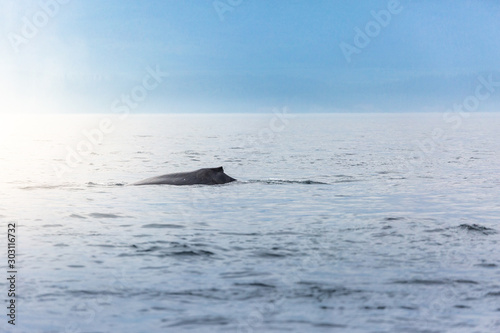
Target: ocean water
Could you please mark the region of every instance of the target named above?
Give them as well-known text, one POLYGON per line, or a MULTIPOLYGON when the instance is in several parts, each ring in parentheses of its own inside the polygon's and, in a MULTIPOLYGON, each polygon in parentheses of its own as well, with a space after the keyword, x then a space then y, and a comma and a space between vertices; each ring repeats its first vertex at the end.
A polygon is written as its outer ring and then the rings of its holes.
POLYGON ((277 109, 275 113, 252 115, 59 115, 2 117, 0 125, 0 205, 2 270, 7 277, 7 223, 16 223, 16 326, 7 323, 7 279, 0 280, 4 312, 0 321, 0 332, 432 332, 500 332, 500 113, 472 113, 467 116, 417 113, 304 115, 277 109), (156 175, 220 166, 238 182, 215 186, 128 186, 133 182, 156 175))

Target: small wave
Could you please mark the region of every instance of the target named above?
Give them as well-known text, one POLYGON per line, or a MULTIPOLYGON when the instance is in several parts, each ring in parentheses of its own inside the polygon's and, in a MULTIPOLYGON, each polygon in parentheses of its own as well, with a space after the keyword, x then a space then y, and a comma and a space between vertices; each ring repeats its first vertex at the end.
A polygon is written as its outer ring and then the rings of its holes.
POLYGON ((397 280, 392 282, 392 283, 397 284, 408 284, 427 285, 439 285, 448 284, 449 282, 445 280, 434 280, 416 279, 412 279, 410 280, 397 280))
POLYGON ((388 307, 384 306, 364 306, 363 309, 368 310, 384 310, 388 307))
POLYGON ((482 263, 474 265, 478 267, 490 268, 494 268, 498 266, 499 265, 497 265, 493 263, 482 263))
POLYGON ((71 184, 61 184, 57 185, 49 184, 41 184, 39 185, 35 185, 23 186, 19 187, 19 189, 24 190, 41 190, 60 189, 70 189, 74 190, 75 189, 79 189, 77 185, 71 184))
POLYGON ((186 244, 182 244, 175 242, 171 242, 169 247, 155 245, 143 248, 136 245, 129 246, 135 249, 134 253, 124 253, 119 256, 137 256, 152 255, 156 256, 160 258, 176 256, 182 257, 185 256, 211 256, 216 254, 208 249, 198 248, 202 246, 193 246, 186 244))
POLYGON ((119 218, 123 216, 115 215, 117 214, 103 213, 92 213, 88 216, 95 218, 119 218))
POLYGON ((183 228, 185 227, 181 225, 171 224, 145 224, 147 225, 143 225, 142 228, 183 228))
POLYGON ((228 272, 220 273, 220 277, 226 279, 233 279, 252 277, 263 276, 267 276, 272 274, 265 272, 257 272, 250 270, 246 270, 248 271, 244 271, 228 272))
POLYGON ((345 179, 341 180, 338 180, 333 183, 348 183, 355 182, 359 182, 362 180, 356 179, 345 179))
POLYGON ((488 292, 486 295, 486 297, 496 297, 500 296, 500 291, 496 292, 488 292))
POLYGON ((256 255, 257 257, 266 258, 282 258, 288 256, 288 255, 284 253, 275 252, 263 251, 259 251, 261 252, 257 252, 256 255))
POLYGON ((269 288, 276 288, 276 286, 259 282, 253 282, 251 283, 234 283, 235 286, 248 286, 252 287, 269 288))
POLYGON ((167 254, 161 256, 161 257, 172 256, 207 256, 216 255, 213 252, 205 250, 189 250, 187 251, 182 251, 174 252, 167 254))
POLYGON ((267 235, 300 235, 303 233, 288 231, 278 231, 276 232, 271 232, 264 234, 267 235))
POLYGON ((102 289, 104 290, 70 290, 65 292, 75 297, 96 296, 100 297, 107 296, 123 296, 120 292, 114 291, 106 290, 102 289))
POLYGON ((91 246, 92 246, 104 248, 114 248, 117 246, 110 244, 97 244, 93 245, 88 245, 91 246))
POLYGON ((103 184, 91 182, 88 182, 86 183, 87 187, 113 187, 124 186, 127 184, 125 183, 111 183, 103 184))
POLYGON ((448 229, 438 228, 434 228, 436 229, 424 230, 423 232, 431 233, 438 232, 443 232, 447 230, 448 229))
POLYGON ((346 296, 357 293, 362 293, 362 290, 357 290, 351 289, 341 286, 329 286, 319 282, 319 283, 307 281, 303 281, 298 283, 299 286, 303 286, 305 287, 294 291, 294 297, 305 298, 313 298, 321 302, 322 301, 331 298, 335 296, 346 296))
POLYGON ((489 228, 476 224, 471 224, 473 225, 467 224, 463 224, 459 225, 459 227, 460 229, 465 230, 471 232, 477 232, 486 235, 496 234, 497 232, 496 230, 489 228))
POLYGON ((268 179, 266 180, 253 180, 243 181, 243 183, 258 183, 274 185, 291 184, 295 184, 314 185, 331 185, 328 183, 311 180, 293 180, 273 179, 268 179))
POLYGON ((457 279, 459 280, 455 280, 452 282, 456 283, 463 284, 478 284, 478 282, 471 280, 457 279))
POLYGON ((195 317, 178 321, 172 324, 168 325, 169 327, 188 326, 193 326, 218 325, 227 325, 231 323, 231 320, 228 319, 224 317, 217 316, 213 317, 211 316, 207 316, 205 317, 195 317))
POLYGON ((387 217, 383 219, 386 221, 394 221, 403 220, 406 218, 402 217, 387 217))
POLYGON ((456 279, 458 280, 444 279, 439 280, 427 279, 412 279, 408 280, 396 280, 391 283, 398 284, 406 284, 427 285, 436 285, 457 284, 478 284, 478 282, 472 280, 456 279))
POLYGON ((163 249, 162 247, 157 246, 154 246, 144 249, 137 250, 137 252, 152 252, 157 251, 163 249))
POLYGON ((54 189, 62 187, 59 185, 34 185, 32 186, 28 186, 20 187, 20 189, 24 190, 28 190, 45 189, 54 189))
POLYGON ((86 219, 86 217, 76 214, 72 214, 68 217, 82 219, 86 219))
POLYGON ((235 286, 233 287, 225 288, 221 289, 217 288, 194 289, 171 291, 163 291, 150 290, 151 294, 156 297, 160 296, 167 299, 179 298, 183 300, 183 301, 189 298, 207 300, 213 300, 226 301, 235 300, 244 301, 257 298, 259 299, 269 294, 270 289, 267 287, 262 287, 250 288, 243 286, 235 286))
POLYGON ((348 326, 346 325, 331 323, 322 322, 321 323, 317 323, 311 324, 315 327, 326 328, 345 328, 348 326))
POLYGON ((230 232, 220 232, 219 234, 223 235, 227 235, 242 236, 259 236, 262 234, 258 233, 246 233, 230 232))
POLYGON ((156 256, 159 258, 174 257, 184 257, 207 256, 211 256, 215 255, 215 253, 210 251, 204 250, 187 250, 183 251, 171 251, 167 253, 163 253, 156 256))

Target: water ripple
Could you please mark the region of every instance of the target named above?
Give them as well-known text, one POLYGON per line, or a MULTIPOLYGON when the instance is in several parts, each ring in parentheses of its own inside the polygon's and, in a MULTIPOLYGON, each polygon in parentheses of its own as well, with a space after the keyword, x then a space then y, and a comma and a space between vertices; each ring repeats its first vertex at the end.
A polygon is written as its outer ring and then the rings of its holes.
POLYGON ((225 317, 219 316, 202 316, 198 317, 192 317, 188 319, 183 319, 176 322, 172 324, 168 325, 168 327, 191 326, 198 326, 213 325, 217 326, 222 325, 226 325, 232 322, 231 320, 225 317))
POLYGON ((97 213, 93 213, 89 214, 90 217, 97 218, 119 218, 123 216, 121 216, 116 214, 108 213, 101 213, 95 212, 97 213))
POLYGON ((475 232, 480 233, 486 235, 496 234, 497 232, 496 230, 489 228, 476 224, 471 224, 473 225, 467 224, 461 224, 459 227, 460 229, 465 230, 471 232, 475 232))
POLYGON ((152 228, 156 229, 169 228, 185 228, 185 226, 173 224, 158 224, 154 223, 156 224, 147 224, 142 226, 142 228, 152 228))

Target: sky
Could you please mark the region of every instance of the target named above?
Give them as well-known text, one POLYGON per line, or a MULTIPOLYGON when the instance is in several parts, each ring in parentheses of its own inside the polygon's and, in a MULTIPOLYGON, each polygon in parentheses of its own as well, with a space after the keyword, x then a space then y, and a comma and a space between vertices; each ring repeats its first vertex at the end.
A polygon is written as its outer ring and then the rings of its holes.
POLYGON ((468 101, 472 111, 498 111, 500 105, 500 2, 491 0, 412 0, 365 1, 335 0, 152 0, 148 1, 98 0, 2 0, 0 12, 0 113, 109 113, 127 109, 135 113, 168 112, 265 112, 272 109, 286 107, 296 112, 442 112, 468 101), (478 88, 488 93, 486 98, 471 100, 478 88), (487 87, 477 88, 487 80, 487 87))

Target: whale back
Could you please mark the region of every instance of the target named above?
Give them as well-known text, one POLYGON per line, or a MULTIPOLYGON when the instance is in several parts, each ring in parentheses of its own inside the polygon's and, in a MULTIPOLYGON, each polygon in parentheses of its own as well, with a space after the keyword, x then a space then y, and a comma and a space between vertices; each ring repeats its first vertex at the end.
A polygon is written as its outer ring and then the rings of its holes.
POLYGON ((211 171, 212 179, 215 184, 223 184, 237 180, 233 178, 224 173, 223 167, 221 165, 221 167, 210 169, 211 171))
POLYGON ((205 168, 190 172, 168 174, 150 178, 135 183, 132 185, 146 185, 159 184, 182 185, 193 185, 197 184, 210 185, 223 184, 237 180, 224 173, 222 166, 217 168, 205 168))

